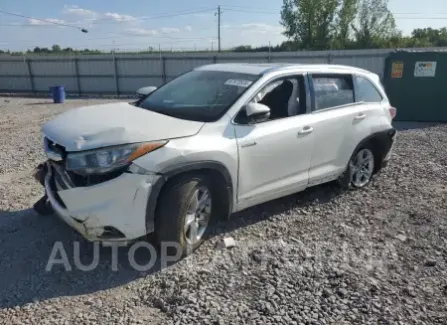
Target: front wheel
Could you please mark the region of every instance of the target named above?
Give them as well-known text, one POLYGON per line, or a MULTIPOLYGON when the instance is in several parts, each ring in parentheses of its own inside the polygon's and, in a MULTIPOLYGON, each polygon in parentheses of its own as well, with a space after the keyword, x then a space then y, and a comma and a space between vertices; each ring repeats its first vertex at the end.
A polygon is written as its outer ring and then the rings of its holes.
POLYGON ((364 147, 357 150, 349 162, 348 167, 346 171, 339 180, 339 182, 343 187, 350 188, 362 188, 368 185, 373 177, 374 171, 374 165, 375 159, 373 151, 369 147, 364 147))
POLYGON ((210 224, 213 218, 213 201, 212 186, 206 177, 202 176, 185 176, 178 179, 173 183, 168 185, 159 203, 156 218, 156 236, 159 243, 175 243, 180 250, 183 256, 187 255, 193 251, 202 244, 207 233, 210 224))

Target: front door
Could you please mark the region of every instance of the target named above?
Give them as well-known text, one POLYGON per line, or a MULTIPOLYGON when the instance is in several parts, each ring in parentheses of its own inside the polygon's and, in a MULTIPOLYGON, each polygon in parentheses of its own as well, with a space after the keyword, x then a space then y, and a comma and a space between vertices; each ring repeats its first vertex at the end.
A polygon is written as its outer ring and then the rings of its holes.
MULTIPOLYGON (((284 99, 270 98, 265 103, 275 103, 269 105, 273 119, 254 124, 239 123, 234 126, 239 154, 238 205, 238 210, 305 189, 308 182, 308 172, 314 144, 313 128, 311 124, 312 116, 303 111, 290 109, 298 102, 305 106, 305 96, 298 97, 299 90, 291 92, 280 92, 288 97, 284 99), (281 103, 286 103, 284 108, 281 103)), ((268 93, 261 90, 261 95, 254 96, 257 101, 263 103, 262 97, 266 98, 268 93)), ((271 83, 283 84, 277 80, 271 83)))

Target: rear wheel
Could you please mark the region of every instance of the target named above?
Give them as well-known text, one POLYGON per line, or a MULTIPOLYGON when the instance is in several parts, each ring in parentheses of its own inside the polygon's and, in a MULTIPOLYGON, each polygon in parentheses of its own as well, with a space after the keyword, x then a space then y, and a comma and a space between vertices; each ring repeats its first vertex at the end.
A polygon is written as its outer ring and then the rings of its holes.
POLYGON ((183 256, 187 255, 192 252, 203 243, 210 224, 214 216, 213 209, 213 198, 212 187, 206 176, 196 176, 186 175, 176 180, 165 189, 162 197, 157 208, 156 223, 156 235, 158 243, 177 243, 183 256))
POLYGON ((365 147, 358 149, 352 157, 349 163, 346 171, 339 180, 339 182, 343 187, 352 188, 363 188, 369 184, 374 174, 375 163, 375 159, 373 151, 368 147, 365 147))
POLYGON ((353 187, 360 188, 365 186, 371 181, 374 171, 374 155, 372 151, 368 148, 364 148, 359 150, 353 159, 351 159, 349 168, 350 170, 351 183, 353 187))

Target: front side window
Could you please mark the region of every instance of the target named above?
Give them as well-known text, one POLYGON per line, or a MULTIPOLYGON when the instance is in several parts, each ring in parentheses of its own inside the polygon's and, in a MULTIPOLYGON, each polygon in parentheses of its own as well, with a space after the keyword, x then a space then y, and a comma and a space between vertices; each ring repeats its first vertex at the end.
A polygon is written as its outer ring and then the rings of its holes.
POLYGON ((313 84, 315 100, 315 110, 319 110, 344 105, 354 103, 354 89, 351 75, 312 75, 313 84))
POLYGON ((363 77, 357 76, 355 76, 354 79, 356 90, 356 101, 359 102, 365 102, 369 103, 374 102, 381 102, 383 99, 382 95, 381 95, 373 84, 367 79, 363 77))
POLYGON ((297 103, 298 103, 298 95, 295 89, 298 89, 297 84, 296 78, 281 78, 283 79, 276 80, 270 83, 261 89, 254 98, 253 101, 259 103, 266 105, 270 108, 270 120, 275 119, 289 117, 289 105, 291 101, 297 103))
MULTIPOLYGON (((306 112, 306 94, 303 76, 293 76, 289 77, 283 77, 270 82, 265 86, 255 95, 251 101, 252 102, 263 104, 269 107, 270 111, 270 115, 269 120, 284 118, 307 113, 306 112)), ((235 120, 237 123, 244 124, 249 123, 244 108, 238 115, 235 120)))
POLYGON ((139 106, 146 109, 178 118, 206 122, 210 122, 218 120, 230 107, 259 77, 256 75, 219 71, 194 70, 183 75, 173 80, 149 95, 139 106))

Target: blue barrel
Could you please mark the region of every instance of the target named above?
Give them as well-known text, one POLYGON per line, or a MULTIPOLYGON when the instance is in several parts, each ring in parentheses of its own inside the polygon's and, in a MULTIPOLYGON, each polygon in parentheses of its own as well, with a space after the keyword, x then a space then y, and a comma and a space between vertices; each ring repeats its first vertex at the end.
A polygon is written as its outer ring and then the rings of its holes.
POLYGON ((52 94, 53 102, 56 103, 63 103, 65 100, 65 90, 63 86, 54 86, 50 88, 52 94))

